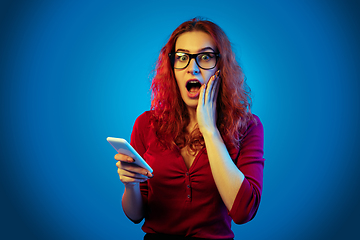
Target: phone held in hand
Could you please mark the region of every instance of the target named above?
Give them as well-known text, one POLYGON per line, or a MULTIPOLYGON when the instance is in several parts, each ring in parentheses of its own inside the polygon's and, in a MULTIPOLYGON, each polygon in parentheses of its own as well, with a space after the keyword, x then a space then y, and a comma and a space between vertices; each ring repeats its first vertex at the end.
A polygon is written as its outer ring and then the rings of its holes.
POLYGON ((138 164, 137 165, 146 169, 151 173, 154 171, 136 151, 125 139, 121 138, 108 137, 107 140, 113 147, 117 152, 128 156, 134 159, 135 160, 134 164, 138 164))

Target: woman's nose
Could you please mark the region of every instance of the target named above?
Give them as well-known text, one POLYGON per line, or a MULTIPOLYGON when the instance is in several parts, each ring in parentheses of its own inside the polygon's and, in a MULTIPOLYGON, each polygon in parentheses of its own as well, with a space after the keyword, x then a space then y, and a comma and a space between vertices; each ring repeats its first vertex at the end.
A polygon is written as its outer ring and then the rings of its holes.
POLYGON ((199 73, 200 71, 199 67, 196 62, 195 59, 191 59, 189 64, 187 68, 188 68, 188 72, 189 72, 193 74, 195 73, 199 73))

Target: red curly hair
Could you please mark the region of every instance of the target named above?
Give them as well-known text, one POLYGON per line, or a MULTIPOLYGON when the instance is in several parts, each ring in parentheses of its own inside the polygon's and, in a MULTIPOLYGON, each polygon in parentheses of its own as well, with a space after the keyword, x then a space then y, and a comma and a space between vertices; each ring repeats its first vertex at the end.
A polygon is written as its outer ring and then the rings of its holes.
POLYGON ((175 51, 175 44, 179 36, 185 32, 196 31, 202 31, 208 34, 214 39, 217 49, 221 56, 217 66, 221 71, 220 76, 222 80, 219 89, 217 101, 217 126, 223 139, 234 147, 239 148, 243 132, 246 128, 249 121, 254 119, 250 109, 251 105, 250 90, 247 86, 245 81, 243 72, 236 60, 229 40, 223 30, 217 25, 209 21, 196 18, 181 24, 172 34, 166 44, 161 50, 156 66, 155 73, 151 86, 152 94, 151 108, 152 112, 151 122, 158 138, 164 147, 172 149, 176 147, 182 148, 188 145, 192 151, 196 153, 199 149, 204 146, 204 141, 200 131, 197 127, 193 132, 188 133, 186 128, 190 122, 189 114, 186 106, 181 96, 175 77, 169 54, 175 51))

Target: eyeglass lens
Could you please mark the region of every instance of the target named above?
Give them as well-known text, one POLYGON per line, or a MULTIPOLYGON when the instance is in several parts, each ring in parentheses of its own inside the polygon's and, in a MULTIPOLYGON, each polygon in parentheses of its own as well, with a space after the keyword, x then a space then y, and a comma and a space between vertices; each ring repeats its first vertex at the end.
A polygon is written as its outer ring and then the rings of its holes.
MULTIPOLYGON (((196 62, 197 63, 199 67, 206 69, 210 69, 215 67, 217 61, 215 53, 203 52, 205 53, 194 54, 191 56, 195 56, 196 62)), ((186 68, 192 57, 191 58, 189 54, 180 52, 176 52, 175 55, 174 64, 174 68, 179 69, 181 69, 186 68)))

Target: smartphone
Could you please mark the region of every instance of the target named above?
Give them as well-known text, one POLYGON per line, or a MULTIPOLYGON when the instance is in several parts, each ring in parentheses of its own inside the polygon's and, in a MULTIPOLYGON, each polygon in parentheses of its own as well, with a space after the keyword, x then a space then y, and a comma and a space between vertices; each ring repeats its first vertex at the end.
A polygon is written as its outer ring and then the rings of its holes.
POLYGON ((108 137, 107 140, 113 147, 118 153, 121 153, 130 157, 134 159, 135 160, 134 164, 138 164, 137 165, 146 169, 151 173, 154 171, 136 151, 125 139, 120 138, 108 137))

